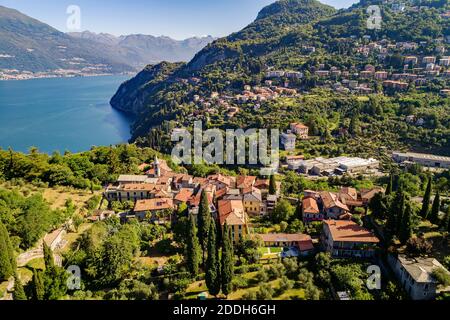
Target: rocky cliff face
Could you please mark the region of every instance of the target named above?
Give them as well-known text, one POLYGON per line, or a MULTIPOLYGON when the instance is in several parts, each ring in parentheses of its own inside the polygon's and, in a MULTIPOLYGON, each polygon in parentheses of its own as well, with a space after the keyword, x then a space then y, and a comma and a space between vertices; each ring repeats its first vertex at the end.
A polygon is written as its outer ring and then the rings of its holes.
POLYGON ((116 93, 112 98, 110 102, 111 106, 118 110, 137 115, 142 112, 147 102, 147 98, 157 91, 163 88, 164 82, 177 70, 185 64, 181 63, 173 63, 163 62, 156 65, 150 65, 140 72, 133 78, 122 84, 116 93))

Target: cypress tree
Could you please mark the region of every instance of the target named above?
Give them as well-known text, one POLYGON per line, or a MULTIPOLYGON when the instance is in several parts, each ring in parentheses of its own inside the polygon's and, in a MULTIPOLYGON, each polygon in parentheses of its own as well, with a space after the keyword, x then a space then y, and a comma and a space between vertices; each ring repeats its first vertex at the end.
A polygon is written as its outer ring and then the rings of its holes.
POLYGON ((222 249, 221 272, 221 279, 222 293, 226 296, 231 293, 232 287, 231 285, 232 283, 234 272, 234 260, 233 245, 231 237, 231 232, 229 228, 225 222, 223 230, 222 243, 222 249))
POLYGON ((46 270, 50 270, 54 269, 55 266, 54 261, 53 253, 49 246, 47 245, 45 241, 43 243, 43 249, 44 259, 46 270))
POLYGON ((207 248, 208 239, 208 235, 211 224, 211 217, 209 203, 205 190, 203 190, 201 194, 201 199, 199 208, 198 219, 198 237, 202 251, 202 264, 205 265, 205 255, 207 248))
POLYGON ((399 234, 399 239, 402 244, 406 244, 407 241, 411 238, 413 233, 412 226, 412 217, 413 213, 412 212, 412 208, 410 203, 407 203, 405 207, 405 211, 403 215, 402 222, 399 234))
POLYGON ((4 225, 4 230, 6 237, 5 236, 6 241, 6 245, 8 252, 8 254, 10 258, 10 262, 13 269, 14 271, 17 267, 15 253, 10 239, 9 234, 5 226, 4 225))
POLYGON ((401 191, 399 196, 397 200, 398 200, 398 202, 395 207, 396 207, 397 212, 396 221, 396 234, 398 235, 401 229, 405 212, 406 208, 406 198, 405 194, 401 191))
POLYGON ((389 178, 389 180, 386 190, 385 195, 390 195, 392 193, 393 187, 393 178, 392 173, 389 178))
POLYGON ((298 204, 296 208, 296 218, 297 218, 302 221, 303 221, 302 203, 302 201, 301 196, 300 198, 299 196, 298 204))
POLYGON ((45 292, 44 300, 58 300, 62 298, 67 292, 67 285, 68 273, 63 268, 56 266, 52 268, 47 270, 43 274, 43 281, 45 292))
POLYGON ((274 174, 270 176, 269 189, 269 194, 272 195, 276 195, 277 189, 275 176, 274 174))
POLYGON ((14 274, 15 264, 14 256, 11 244, 8 233, 5 226, 0 222, 0 280, 7 280, 14 274))
POLYGON ((34 269, 33 272, 33 287, 34 299, 37 300, 44 300, 45 294, 44 282, 42 272, 37 270, 38 269, 34 269))
POLYGON ((423 219, 427 219, 429 211, 430 200, 431 196, 432 186, 432 177, 430 177, 428 181, 427 187, 425 192, 423 200, 422 207, 420 214, 423 219))
POLYGON ((187 262, 188 268, 192 276, 196 277, 198 275, 200 260, 201 259, 200 246, 197 234, 197 229, 195 221, 193 215, 190 218, 190 227, 188 232, 187 245, 187 262))
POLYGON ((221 285, 220 280, 220 269, 216 238, 216 224, 213 222, 209 231, 208 240, 208 253, 206 263, 206 274, 205 278, 207 287, 211 295, 216 296, 219 294, 221 285))
POLYGON ((385 225, 386 237, 390 239, 392 239, 395 234, 396 222, 396 218, 395 214, 391 209, 388 214, 387 220, 385 225))
POLYGON ((399 230, 401 218, 403 216, 404 206, 404 195, 401 189, 395 193, 395 198, 390 207, 387 220, 385 227, 388 238, 392 239, 396 235, 397 235, 399 230))
POLYGON ((435 197, 433 203, 429 218, 430 222, 434 224, 438 224, 439 222, 440 203, 440 196, 439 192, 437 192, 435 197))
POLYGON ((22 284, 20 280, 16 274, 15 276, 14 291, 13 296, 14 300, 27 300, 27 296, 26 295, 22 284))

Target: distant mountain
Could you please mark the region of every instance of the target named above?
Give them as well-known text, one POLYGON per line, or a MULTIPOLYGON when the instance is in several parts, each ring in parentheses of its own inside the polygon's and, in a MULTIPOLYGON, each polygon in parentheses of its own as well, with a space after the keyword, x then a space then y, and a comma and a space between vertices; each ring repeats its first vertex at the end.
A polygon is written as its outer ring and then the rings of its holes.
POLYGON ((188 61, 199 51, 210 42, 215 39, 211 37, 192 38, 181 41, 174 40, 167 37, 156 37, 144 35, 134 35, 117 37, 113 35, 103 33, 97 34, 90 32, 73 33, 67 34, 59 31, 46 24, 25 15, 16 10, 0 6, 0 69, 16 69, 20 71, 43 72, 59 69, 72 69, 95 73, 114 73, 134 71, 142 68, 148 64, 153 64, 165 61, 173 62, 182 61, 188 61))
POLYGON ((98 34, 87 31, 78 33, 68 33, 73 37, 80 39, 85 39, 116 47, 116 51, 127 61, 137 68, 141 68, 148 64, 154 64, 163 61, 173 62, 188 61, 192 59, 196 53, 202 49, 208 44, 216 39, 211 36, 199 37, 195 37, 180 41, 164 36, 157 37, 149 35, 136 34, 117 37, 109 34, 98 34))
POLYGON ((30 71, 34 72, 61 69, 75 69, 79 70, 85 68, 102 72, 121 72, 134 70, 121 55, 115 51, 115 47, 105 44, 99 45, 99 43, 90 40, 76 39, 41 22, 25 15, 16 10, 0 6, 0 58, 0 69, 16 69, 22 71, 30 71))
POLYGON ((96 33, 88 31, 83 31, 85 32, 78 32, 66 33, 69 35, 75 38, 94 41, 97 42, 110 45, 116 45, 120 42, 120 38, 110 34, 106 33, 96 33))

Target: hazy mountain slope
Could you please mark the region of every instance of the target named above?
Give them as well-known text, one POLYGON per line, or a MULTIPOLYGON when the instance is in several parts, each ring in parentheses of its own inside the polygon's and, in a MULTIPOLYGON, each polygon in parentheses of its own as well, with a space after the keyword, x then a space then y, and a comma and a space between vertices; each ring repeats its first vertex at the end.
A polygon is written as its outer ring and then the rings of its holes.
POLYGON ((82 32, 72 32, 66 33, 69 35, 75 38, 76 38, 98 42, 110 45, 116 45, 120 42, 120 38, 110 34, 106 33, 96 33, 88 31, 84 31, 82 32))
POLYGON ((95 41, 103 44, 107 44, 115 47, 116 52, 128 62, 135 67, 141 68, 146 65, 158 63, 162 61, 175 62, 185 61, 186 62, 191 60, 197 52, 204 48, 206 45, 214 40, 212 36, 190 38, 179 41, 164 36, 158 37, 147 35, 138 34, 116 37, 109 34, 98 34, 87 31, 78 33, 69 33, 72 37, 95 41))
POLYGON ((81 69, 85 67, 93 67, 100 64, 105 65, 105 71, 116 72, 129 71, 132 69, 121 56, 114 51, 114 48, 104 44, 100 45, 96 42, 87 40, 75 39, 47 25, 25 15, 15 10, 0 6, 0 55, 9 56, 8 58, 0 58, 0 68, 13 69, 32 71, 46 71, 60 68, 73 69, 81 69))
POLYGON ((128 71, 138 70, 147 65, 167 61, 173 62, 182 61, 188 61, 200 50, 210 42, 214 40, 212 37, 194 38, 178 41, 165 37, 157 37, 142 35, 136 35, 117 37, 107 34, 97 34, 90 32, 72 33, 66 34, 59 31, 46 24, 25 15, 16 10, 0 6, 0 69, 16 69, 20 71, 42 72, 58 69, 68 69, 85 70, 114 73, 128 71))

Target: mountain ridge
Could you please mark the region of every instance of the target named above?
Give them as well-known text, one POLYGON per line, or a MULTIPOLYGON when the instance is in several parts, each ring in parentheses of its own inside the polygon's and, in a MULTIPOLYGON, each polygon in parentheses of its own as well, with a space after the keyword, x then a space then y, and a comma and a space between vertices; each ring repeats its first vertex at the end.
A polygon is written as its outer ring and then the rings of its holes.
POLYGON ((133 65, 137 67, 142 67, 148 64, 155 64, 163 61, 174 62, 188 61, 192 59, 197 52, 208 44, 216 39, 212 36, 198 37, 192 37, 181 40, 176 40, 166 36, 157 36, 142 34, 135 34, 116 36, 110 34, 104 33, 99 34, 88 31, 74 33, 68 33, 71 37, 86 39, 115 46, 117 51, 126 57, 126 60, 135 62, 133 65))
POLYGON ((137 71, 148 64, 155 64, 166 60, 171 62, 184 61, 190 60, 196 52, 215 39, 210 36, 203 38, 191 38, 181 41, 174 40, 167 37, 157 37, 142 35, 135 35, 116 37, 105 33, 99 34, 88 32, 77 34, 64 33, 34 18, 28 16, 14 9, 0 6, 0 70, 17 70, 21 72, 48 72, 58 70, 76 70, 89 73, 117 73, 137 71))
POLYGON ((106 64, 106 68, 102 71, 115 72, 133 71, 133 69, 119 56, 109 47, 105 45, 98 47, 98 44, 90 41, 81 41, 73 38, 44 23, 23 14, 16 10, 0 6, 0 53, 12 57, 8 59, 0 59, 0 68, 9 69, 17 69, 23 71, 44 71, 63 68, 67 69, 74 68, 83 68, 87 67, 94 68, 106 64), (101 55, 100 52, 109 52, 108 56, 101 55))

